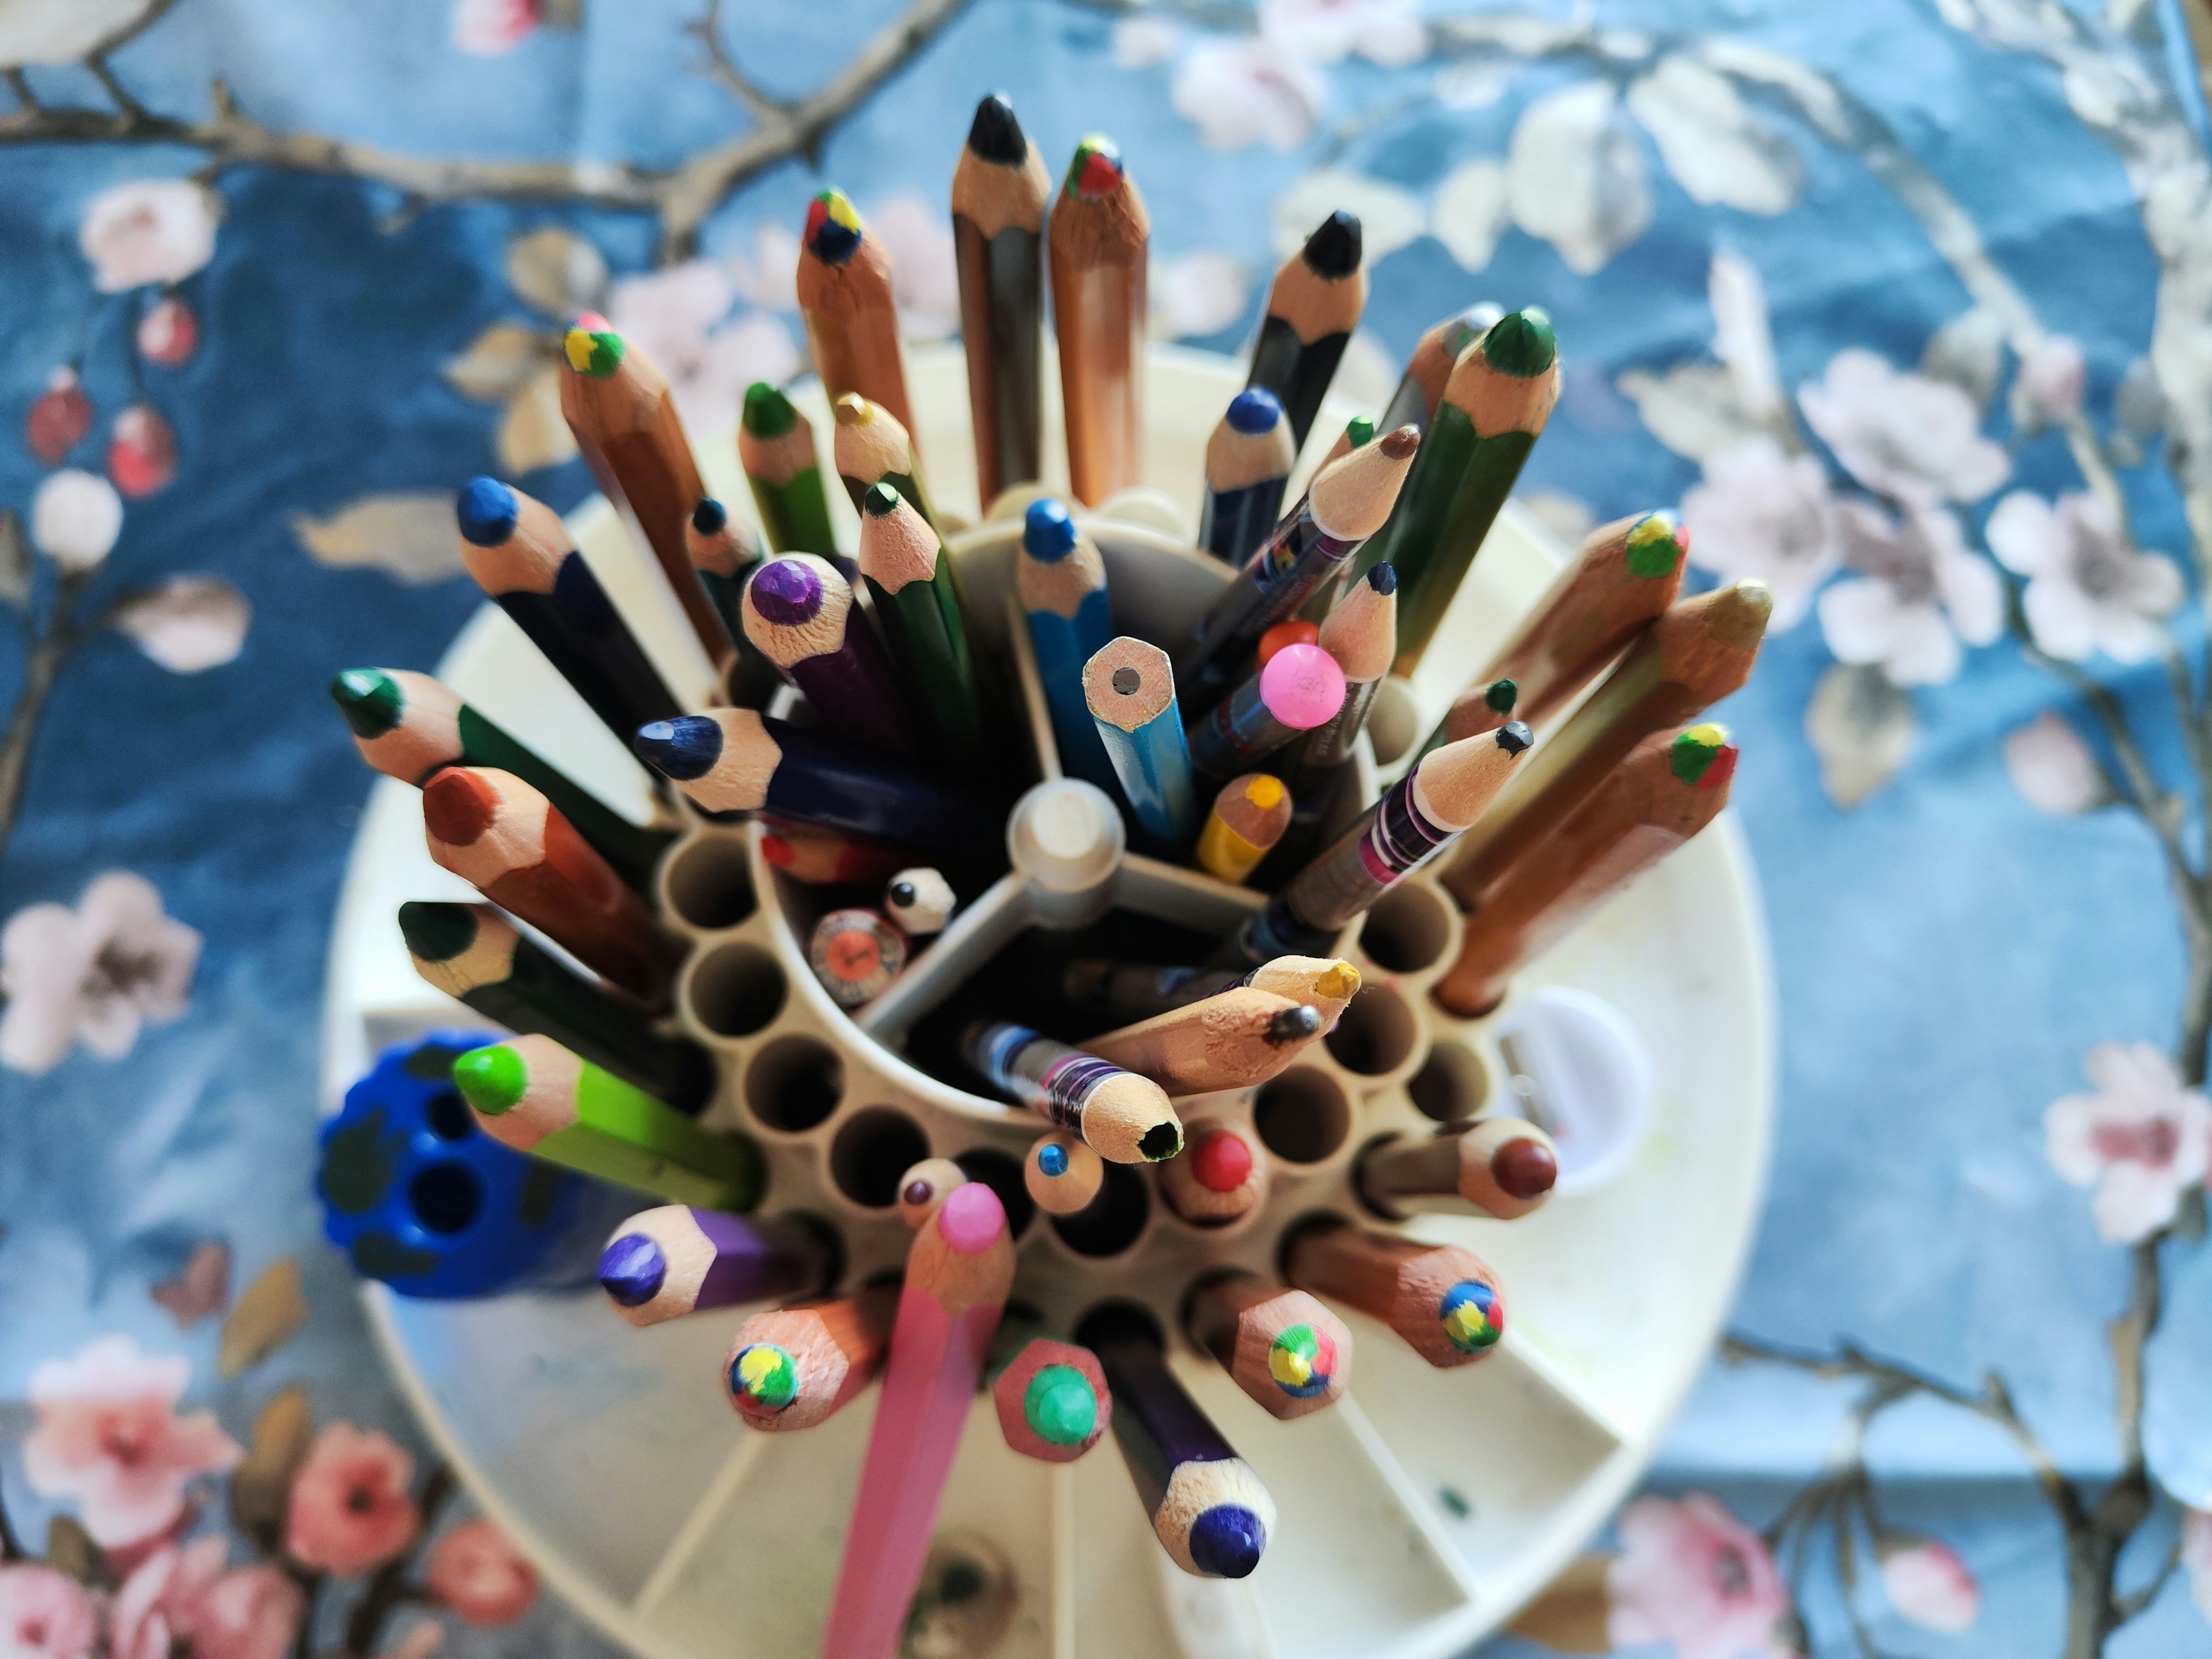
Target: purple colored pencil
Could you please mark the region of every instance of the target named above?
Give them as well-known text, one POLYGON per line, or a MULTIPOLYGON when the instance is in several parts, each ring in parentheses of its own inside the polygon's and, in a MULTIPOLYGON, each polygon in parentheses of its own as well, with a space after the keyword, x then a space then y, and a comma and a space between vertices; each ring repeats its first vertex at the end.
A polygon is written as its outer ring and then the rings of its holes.
POLYGON ((649 1209, 634 1216, 614 1234, 601 1255, 599 1280, 618 1312, 632 1324, 641 1327, 710 1309, 769 1299, 816 1295, 827 1288, 839 1271, 838 1253, 831 1236, 818 1224, 794 1213, 751 1219, 726 1212, 677 1205, 649 1209))
POLYGON ((787 554, 763 562, 748 581, 742 603, 745 636, 792 685, 805 696, 830 727, 856 741, 900 754, 915 752, 914 732, 884 649, 855 606, 848 580, 827 560, 811 554, 787 554))

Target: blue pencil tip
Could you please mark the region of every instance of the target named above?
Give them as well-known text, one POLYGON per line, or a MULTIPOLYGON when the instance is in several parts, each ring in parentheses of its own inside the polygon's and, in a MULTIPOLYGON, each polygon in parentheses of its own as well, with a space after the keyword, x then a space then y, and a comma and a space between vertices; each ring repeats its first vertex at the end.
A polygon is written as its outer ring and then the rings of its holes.
POLYGON ((1257 1516, 1240 1505, 1220 1504, 1206 1510, 1193 1523, 1188 1539, 1191 1558, 1206 1575, 1225 1578, 1243 1578, 1257 1567, 1267 1545, 1266 1529, 1257 1516))
POLYGON ((481 476, 462 486, 455 504, 460 534, 473 544, 488 547, 501 544, 511 537, 519 518, 519 503, 514 490, 495 478, 481 476))
POLYGON ((672 720, 653 722, 641 727, 633 738, 633 748, 641 759, 665 776, 679 782, 692 781, 707 775, 720 757, 722 745, 720 727, 711 717, 685 714, 672 720))
POLYGON ((1055 499, 1048 497, 1032 502, 1025 511, 1022 545, 1031 558, 1043 563, 1057 562, 1073 550, 1076 542, 1076 530, 1066 505, 1055 499))
POLYGON ((1259 434, 1273 430, 1284 416, 1283 406, 1276 395, 1264 387, 1253 386, 1238 392, 1228 407, 1226 419, 1233 430, 1243 434, 1259 434))
POLYGON ((1379 595, 1389 596, 1395 593, 1399 586, 1394 565, 1385 561, 1371 567, 1365 576, 1368 586, 1379 595))
POLYGON ((663 1251, 653 1240, 641 1234, 627 1234, 612 1240, 601 1256, 598 1272, 600 1285, 615 1302, 624 1307, 636 1307, 651 1300, 661 1288, 667 1267, 663 1251))

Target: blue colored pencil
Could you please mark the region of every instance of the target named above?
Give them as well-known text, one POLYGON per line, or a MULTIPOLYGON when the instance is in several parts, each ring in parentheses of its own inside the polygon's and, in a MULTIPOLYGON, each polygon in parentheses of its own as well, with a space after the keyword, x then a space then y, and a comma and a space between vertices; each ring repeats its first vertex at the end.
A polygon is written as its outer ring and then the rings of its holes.
POLYGON ((1016 557, 1016 585, 1025 616, 1063 772, 1113 792, 1115 773, 1084 695, 1084 667, 1114 637, 1103 565, 1096 547, 1074 523, 1063 502, 1048 497, 1030 504, 1016 557))
POLYGON ((1204 467, 1206 493, 1201 515, 1198 544, 1218 558, 1240 566, 1267 537, 1281 513, 1283 495, 1296 455, 1291 425, 1274 392, 1255 385, 1237 393, 1207 441, 1204 467))
POLYGON ((1083 680, 1086 707, 1141 831, 1162 848, 1187 844, 1196 827, 1198 815, 1190 752, 1176 699, 1173 669, 1164 651, 1133 636, 1115 638, 1085 665, 1083 680))

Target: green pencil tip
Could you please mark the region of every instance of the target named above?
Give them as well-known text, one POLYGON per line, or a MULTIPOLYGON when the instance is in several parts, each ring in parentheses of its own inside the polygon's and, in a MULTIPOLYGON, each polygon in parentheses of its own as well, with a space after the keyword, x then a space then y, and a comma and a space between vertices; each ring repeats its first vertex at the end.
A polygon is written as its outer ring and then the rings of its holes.
POLYGON ((1540 308, 1529 307, 1505 315, 1484 335, 1481 349, 1486 361, 1499 372, 1522 379, 1532 378, 1549 368, 1556 359, 1555 334, 1548 314, 1540 308))
POLYGON ((454 1060, 452 1072, 454 1083, 473 1109, 485 1115, 499 1115, 513 1109, 523 1097, 528 1085, 527 1071, 521 1056, 511 1047, 499 1043, 469 1051, 454 1060))
POLYGON ((1079 1444, 1091 1431, 1097 1421, 1097 1401, 1091 1383, 1081 1371, 1069 1365, 1042 1366, 1031 1380, 1024 1394, 1024 1414, 1030 1427, 1048 1443, 1060 1446, 1079 1444))
POLYGON ((1494 682, 1486 690, 1484 700, 1488 708, 1498 714, 1510 714, 1516 705, 1518 690, 1517 683, 1511 678, 1502 678, 1494 682))
POLYGON ((374 738, 389 732, 399 724, 404 701, 398 683, 378 669, 356 669, 341 672, 331 681, 330 695, 349 728, 360 738, 374 738))
POLYGON ((884 517, 894 512, 900 504, 902 499, 897 490, 888 483, 878 482, 870 487, 864 495, 862 504, 864 510, 871 517, 884 517))
POLYGON ((1649 515, 1632 528, 1625 541, 1626 562, 1632 574, 1643 578, 1664 578, 1676 571, 1685 550, 1678 536, 1674 514, 1658 511, 1649 515))
POLYGON ((755 381, 746 390, 742 404, 741 422, 747 434, 763 439, 775 439, 792 429, 798 417, 796 409, 781 390, 768 381, 755 381))
POLYGON ((1355 449, 1364 447, 1373 439, 1376 429, 1375 420, 1364 415, 1354 416, 1348 422, 1346 434, 1349 448, 1355 449))
POLYGON ((429 962, 444 962, 460 955, 474 944, 477 932, 475 916, 465 905, 444 902, 405 902, 398 908, 398 921, 410 955, 429 962))

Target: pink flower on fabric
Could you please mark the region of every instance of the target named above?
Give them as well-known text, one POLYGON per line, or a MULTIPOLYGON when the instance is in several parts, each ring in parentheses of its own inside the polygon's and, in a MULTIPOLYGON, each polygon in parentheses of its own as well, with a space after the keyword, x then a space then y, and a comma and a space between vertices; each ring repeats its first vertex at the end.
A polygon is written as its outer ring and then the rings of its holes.
POLYGON ((343 1577, 355 1576, 384 1564, 408 1547, 419 1529, 419 1514, 409 1487, 414 1468, 411 1456, 380 1431, 362 1431, 349 1422, 331 1423, 320 1432, 295 1476, 288 1508, 286 1552, 296 1563, 343 1577))
POLYGON ((1764 1541, 1709 1494, 1692 1493, 1677 1502, 1655 1497, 1639 1498, 1623 1511, 1617 1526, 1624 1549, 1607 1571, 1607 1638, 1616 1647, 1650 1643, 1671 1643, 1678 1659, 1730 1659, 1765 1653, 1789 1602, 1764 1541))
POLYGON ((1318 72, 1263 38, 1208 40, 1192 50, 1177 68, 1170 91, 1176 111, 1198 125, 1202 143, 1211 149, 1235 152, 1258 142, 1281 154, 1298 148, 1310 135, 1326 102, 1327 84, 1318 72))
POLYGON ((1291 56, 1311 63, 1333 64, 1355 53, 1379 64, 1398 68, 1417 61, 1425 54, 1428 44, 1419 0, 1261 0, 1259 17, 1261 33, 1291 56))
POLYGON ((38 1075, 59 1064, 80 1042, 100 1058, 116 1059, 131 1050, 144 1024, 172 1022, 185 1012, 202 938, 197 930, 166 915, 159 890, 134 872, 111 870, 88 884, 75 910, 58 902, 38 902, 18 910, 0 930, 0 991, 7 1000, 0 1018, 0 1066, 38 1075))
POLYGON ((101 293, 122 292, 152 283, 175 284, 202 269, 211 258, 220 210, 219 201, 208 188, 185 179, 127 181, 103 191, 90 202, 78 231, 81 249, 94 268, 94 287, 101 293))
POLYGON ((2031 428, 2049 422, 2066 420, 2081 412, 2087 367, 2079 342, 2068 336, 2048 337, 2022 360, 2014 380, 2012 398, 2015 420, 2031 428))
POLYGON ((2100 1238, 2113 1243, 2136 1243, 2173 1221, 2183 1193, 2203 1183, 2212 1154, 2212 1105, 2202 1092, 2185 1087, 2170 1058, 2151 1044, 2108 1042, 2090 1050, 2083 1068, 2095 1092, 2063 1097, 2048 1108, 2045 1115, 2046 1157, 2057 1175, 2075 1187, 2094 1188, 2093 1213, 2100 1238))
POLYGON ((44 1565, 20 1564, 0 1567, 0 1659, 82 1659, 91 1651, 97 1636, 97 1620, 93 1602, 84 1589, 70 1577, 44 1565))
POLYGON ((2001 753, 2005 769, 2017 793, 2032 807, 2054 816, 2075 816, 2108 804, 2112 798, 2102 769, 2085 740, 2066 719, 2047 708, 2030 722, 2013 729, 2001 740, 2001 753))
POLYGON ((933 340, 948 337, 959 326, 959 298, 952 228, 947 214, 916 192, 899 193, 872 205, 865 216, 866 225, 892 259, 894 291, 902 334, 910 339, 933 340))
POLYGON ((1808 422, 1849 471, 1866 488, 1912 507, 1978 500, 2001 486, 2011 470, 2005 449, 1982 434, 1974 400, 1954 385, 1896 369, 1879 356, 1862 348, 1847 348, 1832 358, 1821 380, 1800 388, 1798 404, 1808 422))
POLYGON ((461 52, 477 57, 498 56, 511 51, 538 29, 540 21, 540 0, 454 0, 449 17, 449 37, 453 46, 461 52))
POLYGON ((226 1571, 210 1586, 184 1628, 191 1641, 193 1659, 283 1659, 291 1650, 305 1611, 305 1598, 299 1586, 278 1567, 262 1562, 226 1571))
POLYGON ((1980 1608, 1978 1581, 1955 1553, 1941 1541, 1922 1539, 1883 1553, 1880 1569, 1884 1591, 1893 1607, 1905 1620, 1925 1628, 1955 1635, 1973 1625, 1980 1608))
POLYGON ((447 1633, 444 1624, 434 1619, 420 1619, 409 1625, 382 1649, 378 1659, 428 1659, 443 1646, 447 1633))
POLYGON ((1963 664, 1962 644, 1989 645, 2002 629, 2002 581, 1988 560, 1968 550, 1954 514, 1940 507, 1915 509, 1897 519, 1865 501, 1839 501, 1836 510, 1845 562, 1856 574, 1826 589, 1817 601, 1816 611, 1829 648, 1844 663, 1880 665, 1891 683, 1900 687, 1944 684, 1955 678, 1963 664))
POLYGON ((449 1530, 432 1548, 427 1564, 427 1582, 432 1597, 473 1625, 503 1626, 521 1618, 533 1603, 538 1585, 536 1574, 489 1518, 477 1518, 449 1530))
POLYGON ((1822 463, 1809 455, 1791 455, 1771 435, 1757 434, 1705 458, 1703 482, 1685 494, 1680 513, 1690 531, 1691 561, 1728 582, 1753 576, 1766 582, 1774 595, 1772 631, 1784 631, 1802 619, 1818 587, 1842 562, 1843 549, 1836 506, 1822 463))
POLYGON ((2021 605, 2037 646, 2053 657, 2079 663, 2100 652, 2122 664, 2141 664, 2158 653, 2165 636, 2156 620, 2174 612, 2186 595, 2179 565, 2163 554, 2135 551, 2114 509, 2100 498, 2086 493, 2063 494, 2052 504, 2025 491, 2013 491, 1997 502, 1984 531, 1990 549, 2006 567, 2030 579, 2021 605))
POLYGON ((2212 1621, 2212 1512, 2187 1509, 2181 1522, 2181 1564, 2186 1574, 2193 1602, 2208 1621, 2212 1621))
POLYGON ((1227 253, 1213 250, 1197 250, 1163 258, 1156 253, 1149 262, 1149 319, 1155 336, 1178 338, 1217 333, 1243 316, 1251 289, 1251 274, 1243 264, 1227 253))
POLYGON ((607 312, 617 330, 643 349, 667 376, 680 416, 693 424, 711 426, 732 422, 744 387, 756 379, 780 382, 797 373, 800 360, 788 330, 777 318, 755 313, 730 314, 738 295, 738 278, 730 266, 708 259, 693 259, 663 270, 625 277, 612 285, 607 312))
POLYGON ((40 1423, 21 1447, 26 1474, 33 1490, 46 1497, 76 1498, 82 1523, 94 1541, 110 1550, 151 1537, 174 1523, 184 1511, 185 1482, 199 1475, 227 1471, 239 1462, 243 1451, 204 1410, 180 1418, 174 1408, 189 1380, 189 1363, 182 1356, 143 1354, 131 1338, 119 1334, 95 1338, 70 1358, 45 1360, 33 1370, 27 1391, 40 1423))

